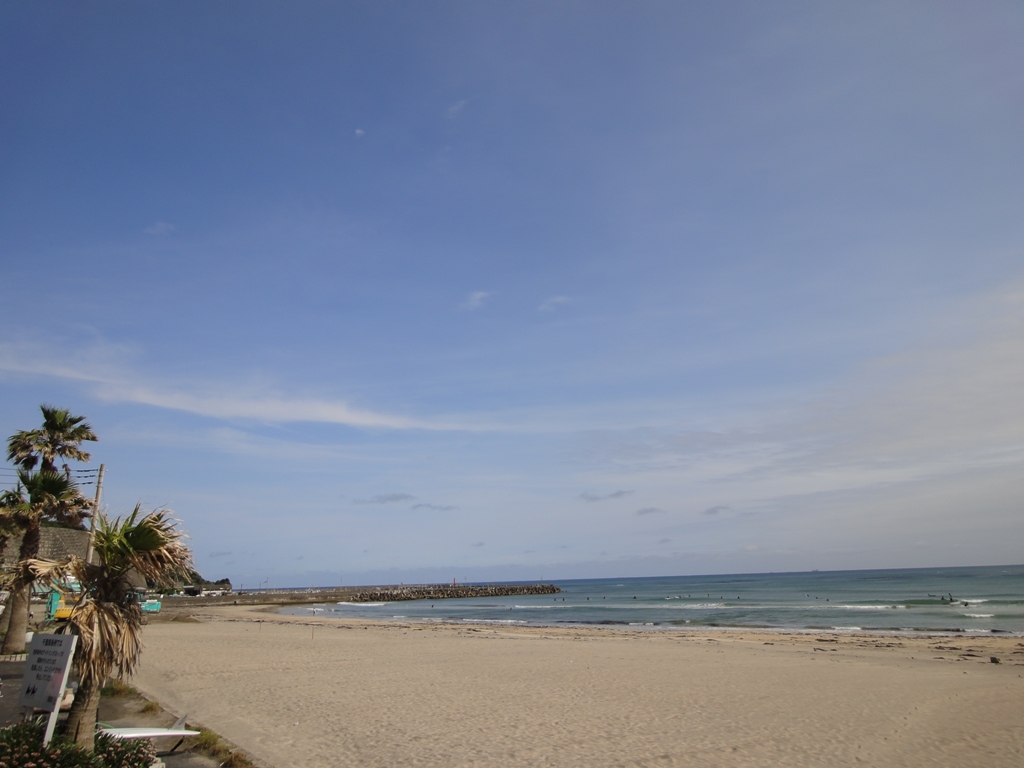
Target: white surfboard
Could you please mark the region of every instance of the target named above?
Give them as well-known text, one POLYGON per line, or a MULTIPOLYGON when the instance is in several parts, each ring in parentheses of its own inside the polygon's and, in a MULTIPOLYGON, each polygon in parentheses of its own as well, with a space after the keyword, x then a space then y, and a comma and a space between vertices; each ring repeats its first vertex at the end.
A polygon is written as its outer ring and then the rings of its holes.
POLYGON ((130 739, 172 737, 182 738, 189 736, 198 735, 199 731, 185 729, 163 728, 126 727, 124 728, 101 728, 100 731, 117 739, 130 739))

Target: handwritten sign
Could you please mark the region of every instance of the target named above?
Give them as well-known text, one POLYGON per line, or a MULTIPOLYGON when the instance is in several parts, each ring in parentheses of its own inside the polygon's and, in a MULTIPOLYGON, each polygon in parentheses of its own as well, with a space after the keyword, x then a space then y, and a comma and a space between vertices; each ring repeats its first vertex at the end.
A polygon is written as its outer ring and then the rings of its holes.
POLYGON ((32 639, 27 655, 19 702, 20 706, 40 709, 50 712, 56 711, 60 704, 77 640, 77 635, 59 634, 44 634, 36 633, 32 639))

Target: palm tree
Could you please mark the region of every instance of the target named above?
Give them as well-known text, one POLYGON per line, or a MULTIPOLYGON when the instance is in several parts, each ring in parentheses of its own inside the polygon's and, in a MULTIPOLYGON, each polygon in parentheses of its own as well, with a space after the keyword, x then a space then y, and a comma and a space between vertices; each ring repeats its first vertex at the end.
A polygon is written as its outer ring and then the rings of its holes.
MULTIPOLYGON (((8 439, 7 460, 28 473, 39 465, 39 475, 57 474, 56 460, 62 460, 65 479, 70 483, 71 471, 66 460, 88 461, 91 455, 80 448, 81 443, 98 439, 84 417, 72 415, 69 410, 42 404, 40 408, 43 416, 43 423, 40 429, 17 432, 8 439)), ((6 632, 1 653, 21 653, 24 649, 24 634, 28 619, 31 580, 19 579, 16 574, 7 606, 0 620, 0 631, 6 632), (15 620, 16 632, 12 632, 10 625, 15 613, 25 618, 15 620)), ((24 510, 25 501, 20 487, 14 491, 5 492, 0 499, 0 513, 24 533, 22 553, 34 558, 38 555, 38 521, 32 522, 38 511, 29 513, 24 510)))
POLYGON ((66 460, 87 461, 92 457, 79 447, 82 442, 99 440, 83 416, 74 416, 68 410, 42 404, 40 408, 43 415, 43 426, 39 429, 19 432, 9 437, 7 459, 22 469, 33 470, 39 463, 41 471, 56 472, 56 460, 62 459, 65 473, 70 478, 70 469, 66 460))
POLYGON ((5 613, 9 613, 8 628, 0 654, 24 653, 25 635, 27 629, 31 587, 35 577, 27 565, 28 561, 38 556, 43 520, 69 527, 78 527, 91 505, 80 493, 76 484, 64 475, 44 470, 34 473, 23 470, 18 472, 19 482, 15 490, 6 492, 0 498, 3 505, 2 516, 5 526, 18 528, 22 534, 18 565, 15 570, 5 613))
MULTIPOLYGON (((0 562, 2 562, 3 556, 11 536, 17 533, 20 529, 16 522, 8 512, 22 500, 20 493, 14 490, 6 490, 0 493, 0 562)), ((9 572, 0 572, 0 587, 10 595, 10 589, 13 578, 13 574, 9 572)), ((7 634, 10 618, 10 609, 5 609, 0 615, 0 635, 7 634)))
POLYGON ((139 504, 129 516, 111 521, 102 512, 95 519, 93 563, 75 556, 64 562, 33 560, 29 565, 34 574, 52 584, 59 584, 70 575, 77 578, 82 590, 68 622, 61 630, 79 635, 74 662, 80 677, 79 689, 67 723, 67 735, 81 745, 92 749, 101 687, 111 672, 122 678, 132 674, 137 666, 141 652, 142 611, 135 594, 133 579, 143 579, 152 585, 168 586, 192 569, 191 553, 183 542, 184 535, 168 510, 157 510, 143 514, 139 504))

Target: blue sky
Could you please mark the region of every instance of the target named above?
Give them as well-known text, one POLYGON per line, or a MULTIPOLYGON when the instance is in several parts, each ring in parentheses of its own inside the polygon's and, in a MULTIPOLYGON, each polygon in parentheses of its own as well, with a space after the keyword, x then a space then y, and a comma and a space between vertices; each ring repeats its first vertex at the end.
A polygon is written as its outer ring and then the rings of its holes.
POLYGON ((1024 8, 1018 3, 411 3, 9 3, 0 7, 0 233, 5 320, 0 329, 0 423, 6 434, 36 425, 41 401, 87 415, 101 439, 92 452, 107 468, 104 501, 115 515, 141 502, 173 508, 189 531, 201 573, 251 586, 464 579, 489 580, 1020 562, 1024 529, 1024 8))

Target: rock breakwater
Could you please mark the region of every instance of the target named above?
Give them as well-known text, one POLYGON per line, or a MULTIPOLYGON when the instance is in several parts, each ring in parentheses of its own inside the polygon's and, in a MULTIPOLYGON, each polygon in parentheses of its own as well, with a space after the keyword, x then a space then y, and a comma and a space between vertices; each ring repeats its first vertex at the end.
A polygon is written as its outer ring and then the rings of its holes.
POLYGON ((426 599, 435 600, 452 598, 493 597, 522 595, 553 594, 562 591, 552 584, 509 584, 459 585, 437 584, 433 585, 412 585, 323 588, 241 591, 219 596, 197 597, 164 597, 164 608, 189 608, 217 605, 285 605, 342 602, 358 603, 375 602, 391 602, 426 599))
POLYGON ((456 598, 493 597, 522 595, 553 594, 562 591, 552 584, 534 584, 532 585, 429 585, 374 588, 359 592, 347 598, 347 602, 386 602, 428 599, 432 600, 456 598))

